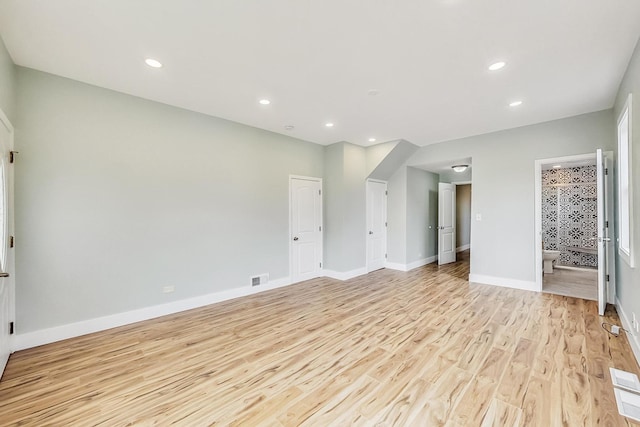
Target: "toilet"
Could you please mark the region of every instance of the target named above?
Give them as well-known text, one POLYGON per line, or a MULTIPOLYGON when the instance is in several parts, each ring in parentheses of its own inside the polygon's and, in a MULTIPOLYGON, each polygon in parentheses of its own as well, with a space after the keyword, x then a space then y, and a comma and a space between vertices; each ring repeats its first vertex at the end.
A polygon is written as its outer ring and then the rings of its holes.
POLYGON ((558 259, 561 253, 560 251, 552 250, 543 250, 543 258, 544 274, 553 274, 553 267, 555 263, 558 259))

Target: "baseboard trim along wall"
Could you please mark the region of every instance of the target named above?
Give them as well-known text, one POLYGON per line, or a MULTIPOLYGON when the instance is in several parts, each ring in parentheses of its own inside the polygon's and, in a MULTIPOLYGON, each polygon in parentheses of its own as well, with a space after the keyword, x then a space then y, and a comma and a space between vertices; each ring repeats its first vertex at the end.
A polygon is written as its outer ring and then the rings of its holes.
POLYGON ((622 324, 622 328, 630 332, 625 332, 635 357, 639 365, 640 363, 640 340, 638 336, 634 334, 631 322, 630 323, 629 318, 622 308, 619 299, 616 298, 616 302, 615 306, 622 324))
POLYGON ((470 249, 470 244, 468 244, 456 248, 456 252, 459 252, 464 251, 470 249))
POLYGON ((469 282, 492 285, 511 288, 523 290, 534 291, 538 291, 537 285, 535 281, 526 281, 522 280, 491 276, 476 274, 469 274, 469 282))
POLYGON ((177 301, 87 320, 16 335, 13 340, 12 351, 17 351, 105 330, 138 322, 201 307, 219 302, 283 287, 292 284, 289 276, 268 282, 264 285, 254 287, 246 286, 177 301))
POLYGON ((368 273, 365 267, 360 268, 345 272, 339 272, 331 270, 323 270, 322 275, 331 278, 343 281, 351 279, 368 273))
POLYGON ((387 262, 385 264, 385 268, 406 272, 416 268, 418 268, 431 263, 437 261, 437 256, 430 256, 432 257, 425 258, 406 264, 395 263, 387 262))

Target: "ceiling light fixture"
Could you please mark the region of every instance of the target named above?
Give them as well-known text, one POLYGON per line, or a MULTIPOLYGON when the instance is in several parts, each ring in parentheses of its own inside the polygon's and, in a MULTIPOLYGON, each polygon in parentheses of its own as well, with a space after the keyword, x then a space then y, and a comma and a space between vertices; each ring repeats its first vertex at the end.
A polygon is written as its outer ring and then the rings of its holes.
POLYGON ((381 92, 377 89, 372 89, 368 91, 368 95, 371 96, 375 96, 379 94, 381 92))
POLYGON ((552 168, 554 169, 558 169, 562 167, 559 163, 558 165, 553 165, 552 168))
POLYGON ((259 100, 259 102, 261 105, 268 105, 272 102, 270 100, 266 99, 263 99, 259 100))
POLYGON ((488 68, 490 71, 496 71, 502 69, 506 64, 505 62, 501 61, 500 61, 490 65, 488 68))
POLYGON ((465 171, 468 167, 470 165, 464 165, 460 164, 462 165, 456 165, 452 166, 452 169, 456 172, 460 173, 465 171))
POLYGON ((374 142, 377 140, 374 138, 369 138, 368 141, 370 142, 374 142))
POLYGON ((333 127, 334 127, 334 123, 328 122, 330 123, 326 123, 325 126, 330 128, 333 127))
POLYGON ((146 60, 145 58, 145 63, 149 66, 153 68, 160 68, 164 65, 162 63, 155 59, 151 58, 147 58, 146 60))
POLYGON ((515 107, 519 106, 524 102, 519 100, 518 101, 514 101, 509 104, 510 107, 515 107))

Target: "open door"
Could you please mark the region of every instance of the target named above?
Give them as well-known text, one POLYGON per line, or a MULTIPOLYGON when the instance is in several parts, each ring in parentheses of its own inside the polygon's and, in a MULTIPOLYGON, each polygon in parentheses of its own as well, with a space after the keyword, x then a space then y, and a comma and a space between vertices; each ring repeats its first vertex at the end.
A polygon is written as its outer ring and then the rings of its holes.
POLYGON ((455 227, 456 223, 456 189, 455 184, 439 183, 438 200, 438 265, 456 262, 456 231, 455 227))
POLYGON ((387 183, 381 181, 367 180, 367 228, 368 232, 367 237, 367 271, 369 272, 384 268, 386 259, 387 237, 386 226, 387 228, 387 205, 386 201, 387 195, 387 183))
POLYGON ((597 238, 598 244, 598 311, 600 315, 604 314, 606 306, 610 275, 609 270, 613 268, 612 247, 610 229, 609 224, 613 222, 609 219, 610 211, 612 192, 610 187, 611 183, 609 172, 611 169, 611 161, 608 157, 604 156, 602 150, 598 149, 596 152, 597 176, 597 224, 598 234, 597 238))
POLYGON ((15 283, 14 278, 15 266, 10 236, 13 232, 13 174, 11 161, 13 145, 13 128, 4 114, 0 110, 0 375, 1 377, 11 352, 11 334, 13 330, 15 283))

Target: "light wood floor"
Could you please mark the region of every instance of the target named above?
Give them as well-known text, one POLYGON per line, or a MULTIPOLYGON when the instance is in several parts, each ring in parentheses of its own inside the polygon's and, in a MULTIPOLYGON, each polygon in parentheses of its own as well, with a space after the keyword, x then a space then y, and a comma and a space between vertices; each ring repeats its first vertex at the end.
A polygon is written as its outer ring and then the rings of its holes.
POLYGON ((543 274, 543 292, 545 292, 597 301, 597 279, 598 271, 595 269, 578 269, 554 268, 554 274, 543 274))
MULTIPOLYGON (((611 337, 601 328, 595 302, 552 295, 467 283, 468 264, 467 260, 439 268, 433 264, 407 273, 383 270, 345 282, 321 279, 125 327, 19 352, 12 356, 0 385, 0 425, 66 426, 185 425, 297 426, 361 425, 374 426, 606 426, 633 425, 617 414, 608 368, 612 366, 640 374, 625 337, 611 337)), ((612 307, 604 318, 609 322, 619 323, 612 307)))

